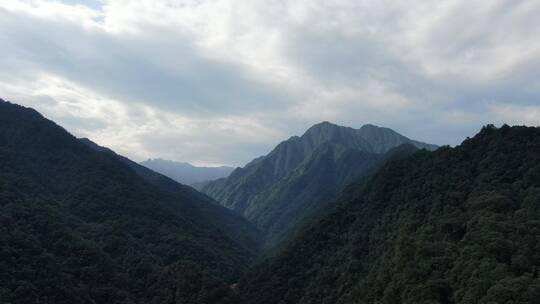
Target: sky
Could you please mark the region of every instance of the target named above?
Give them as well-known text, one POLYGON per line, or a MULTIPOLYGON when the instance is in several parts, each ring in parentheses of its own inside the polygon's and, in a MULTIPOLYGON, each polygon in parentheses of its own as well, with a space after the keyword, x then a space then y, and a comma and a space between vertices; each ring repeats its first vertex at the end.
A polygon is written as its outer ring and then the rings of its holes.
POLYGON ((255 157, 266 154, 279 142, 293 135, 300 135, 313 124, 324 121, 357 128, 368 123, 391 128, 411 138, 440 145, 456 145, 488 123, 501 124, 540 125, 540 1, 532 0, 439 0, 272 0, 66 0, 62 1, 0 0, 0 98, 34 108, 78 137, 87 137, 137 161, 157 157, 203 165, 243 165, 255 157))

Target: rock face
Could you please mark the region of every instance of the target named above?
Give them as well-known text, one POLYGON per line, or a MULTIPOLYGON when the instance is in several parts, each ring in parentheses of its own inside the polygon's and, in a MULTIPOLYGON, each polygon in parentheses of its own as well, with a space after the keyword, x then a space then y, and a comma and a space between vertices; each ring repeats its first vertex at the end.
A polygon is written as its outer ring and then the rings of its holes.
POLYGON ((247 268, 255 255, 254 240, 249 240, 254 226, 239 216, 219 205, 208 197, 86 140, 79 140, 54 123, 33 110, 0 100, 0 303, 165 303, 172 299, 184 303, 192 303, 194 298, 209 303, 236 303, 238 297, 228 288, 247 268))
POLYGON ((348 183, 362 176, 370 174, 379 164, 388 158, 385 154, 401 145, 408 144, 412 148, 434 150, 436 146, 411 140, 389 129, 368 125, 355 129, 324 122, 310 128, 300 137, 295 136, 281 143, 267 155, 254 160, 244 167, 234 170, 229 177, 210 182, 203 187, 202 191, 212 197, 225 206, 239 212, 256 225, 265 234, 267 245, 272 246, 282 240, 299 224, 326 206, 330 198, 348 183))
POLYGON ((540 298, 540 253, 540 128, 514 127, 503 126, 500 130, 488 125, 478 135, 455 148, 443 147, 434 152, 421 151, 402 159, 388 162, 361 187, 349 186, 339 198, 340 207, 307 227, 277 255, 259 264, 239 283, 238 290, 247 303, 260 304, 286 303, 305 304, 341 303, 345 304, 364 303, 537 303, 540 298))

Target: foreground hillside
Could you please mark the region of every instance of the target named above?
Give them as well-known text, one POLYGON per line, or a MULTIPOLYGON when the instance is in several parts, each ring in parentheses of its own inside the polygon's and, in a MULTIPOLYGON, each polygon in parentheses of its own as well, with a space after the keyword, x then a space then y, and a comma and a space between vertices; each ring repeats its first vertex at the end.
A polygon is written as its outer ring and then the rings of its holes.
POLYGON ((212 223, 230 238, 239 244, 244 248, 249 250, 251 254, 256 255, 260 252, 261 235, 259 231, 256 227, 234 211, 220 206, 218 202, 188 186, 179 183, 163 175, 151 170, 146 167, 118 154, 107 148, 100 146, 86 138, 80 139, 80 141, 94 150, 100 152, 108 154, 125 164, 135 172, 142 179, 162 192, 167 193, 180 201, 187 197, 192 201, 196 202, 196 207, 192 210, 197 212, 197 217, 212 223))
POLYGON ((258 265, 240 283, 240 291, 248 303, 270 304, 279 303, 466 303, 538 303, 540 298, 540 128, 514 127, 503 126, 500 130, 488 125, 478 135, 455 148, 441 148, 434 152, 421 151, 406 159, 387 164, 361 189, 347 188, 352 199, 330 215, 310 226, 279 255, 258 265))
POLYGON ((371 174, 377 167, 388 159, 396 156, 398 149, 403 155, 420 148, 432 149, 436 147, 409 139, 389 129, 368 125, 355 129, 324 122, 311 127, 302 137, 293 137, 281 143, 266 156, 259 158, 242 168, 237 169, 227 178, 208 183, 202 191, 214 198, 225 206, 242 214, 253 223, 264 233, 267 247, 272 247, 280 243, 294 232, 299 225, 308 220, 320 210, 324 210, 333 196, 349 183, 361 177, 371 174), (402 145, 407 145, 406 148, 396 149, 402 145))
POLYGON ((248 266, 254 254, 251 248, 244 248, 244 242, 233 239, 235 232, 225 231, 219 224, 244 221, 194 190, 177 184, 165 178, 151 182, 149 178, 161 176, 154 173, 146 176, 117 155, 97 150, 80 141, 35 111, 0 100, 0 303, 234 303, 239 299, 228 287, 248 266))

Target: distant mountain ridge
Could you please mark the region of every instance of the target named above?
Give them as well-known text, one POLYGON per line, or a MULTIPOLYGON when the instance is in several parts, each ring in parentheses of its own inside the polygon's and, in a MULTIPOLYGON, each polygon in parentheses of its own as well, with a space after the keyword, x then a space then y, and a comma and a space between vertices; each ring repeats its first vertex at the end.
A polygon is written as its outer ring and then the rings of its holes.
POLYGON ((199 167, 186 162, 179 162, 158 158, 154 159, 149 159, 142 162, 140 164, 146 167, 169 177, 178 182, 188 185, 195 185, 228 176, 235 168, 226 166, 212 167, 199 167))
POLYGON ((223 178, 209 183, 202 188, 203 192, 209 195, 225 206, 242 214, 256 225, 266 234, 267 242, 274 243, 284 238, 284 234, 327 202, 329 198, 348 183, 362 176, 370 173, 387 158, 384 154, 401 145, 408 144, 414 149, 422 149, 435 150, 437 146, 412 140, 390 129, 367 125, 357 129, 340 126, 327 122, 322 122, 311 127, 301 136, 294 136, 278 144, 268 155, 255 159, 244 167, 234 170, 228 178, 223 178))

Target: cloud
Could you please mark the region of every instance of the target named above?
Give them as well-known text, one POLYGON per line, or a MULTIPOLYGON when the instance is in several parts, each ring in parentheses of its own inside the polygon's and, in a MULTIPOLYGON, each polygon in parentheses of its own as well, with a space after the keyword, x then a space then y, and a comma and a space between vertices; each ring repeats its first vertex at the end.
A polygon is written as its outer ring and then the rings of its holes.
POLYGON ((266 153, 280 140, 302 132, 313 123, 328 120, 355 127, 368 122, 387 126, 414 138, 439 144, 455 144, 474 133, 486 122, 506 122, 539 125, 540 119, 537 114, 540 94, 540 28, 540 4, 533 1, 415 1, 291 0, 287 1, 181 0, 103 0, 35 1, 12 0, 0 4, 0 42, 4 51, 0 61, 0 96, 35 107, 76 134, 87 136, 133 158, 163 157, 200 163, 241 165, 256 156, 266 153))

